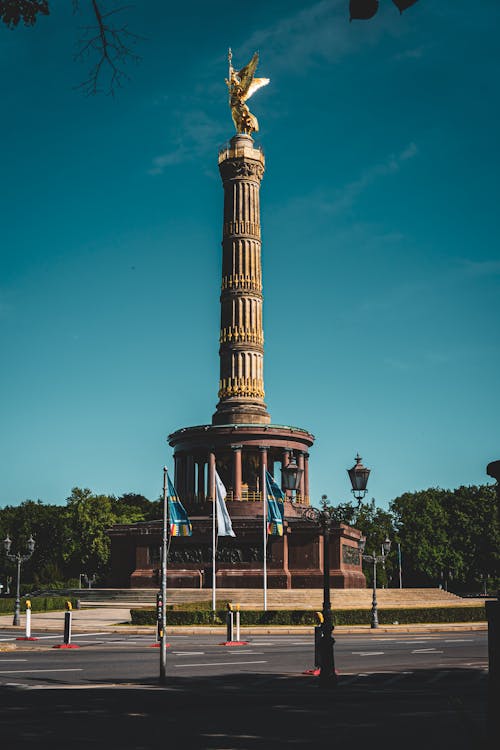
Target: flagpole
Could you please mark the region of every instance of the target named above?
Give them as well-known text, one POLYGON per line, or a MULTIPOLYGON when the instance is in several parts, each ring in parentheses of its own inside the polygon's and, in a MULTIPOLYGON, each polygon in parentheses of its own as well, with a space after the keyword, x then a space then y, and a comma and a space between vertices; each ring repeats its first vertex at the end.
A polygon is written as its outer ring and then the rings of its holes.
POLYGON ((264 611, 267 611, 267 534, 267 479, 266 475, 267 467, 265 461, 263 461, 262 476, 262 486, 263 508, 263 605, 264 611))
POLYGON ((167 580, 167 565, 168 543, 168 518, 167 475, 167 467, 163 468, 163 517, 162 540, 161 577, 161 598, 162 602, 161 623, 160 646, 160 684, 166 684, 166 602, 167 580))
POLYGON ((216 488, 215 469, 213 475, 213 485, 211 489, 213 502, 213 510, 212 519, 213 523, 212 534, 212 610, 215 614, 216 608, 216 540, 217 542, 216 533, 216 488))

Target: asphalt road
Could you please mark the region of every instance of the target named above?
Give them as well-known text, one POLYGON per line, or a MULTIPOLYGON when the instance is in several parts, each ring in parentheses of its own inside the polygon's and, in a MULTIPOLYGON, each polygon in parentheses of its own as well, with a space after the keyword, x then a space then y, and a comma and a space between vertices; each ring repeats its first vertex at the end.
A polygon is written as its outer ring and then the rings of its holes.
MULTIPOLYGON (((264 750, 292 745, 302 748, 365 745, 374 748, 476 749, 486 746, 487 637, 485 632, 465 631, 414 636, 393 634, 339 635, 335 649, 339 683, 335 690, 320 690, 317 678, 302 674, 314 666, 312 636, 250 636, 247 647, 221 647, 221 636, 171 636, 167 660, 167 687, 158 687, 159 652, 145 635, 88 634, 73 636, 81 648, 69 650, 51 649, 61 636, 42 634, 40 640, 11 652, 0 652, 0 716, 2 740, 18 747, 111 747, 142 748, 175 746, 180 748, 264 750)), ((15 635, 2 630, 0 643, 10 644, 15 635)))
MULTIPOLYGON (((62 684, 124 683, 150 684, 157 679, 159 656, 158 648, 152 648, 153 638, 145 635, 122 635, 100 633, 73 635, 72 642, 80 648, 67 650, 53 649, 53 645, 61 642, 61 635, 40 634, 38 641, 28 644, 21 643, 23 651, 0 652, 0 684, 17 683, 25 685, 62 684)), ((485 675, 487 666, 487 636, 485 632, 471 631, 420 635, 346 635, 337 638, 335 648, 336 666, 342 680, 352 683, 374 674, 391 683, 420 675, 424 671, 433 671, 433 683, 448 678, 450 672, 459 669, 470 670, 472 679, 479 680, 485 675)), ((246 673, 296 675, 314 667, 314 648, 312 636, 249 636, 247 646, 228 647, 221 645, 222 636, 206 635, 170 635, 167 662, 168 675, 192 677, 246 673)), ((5 631, 0 634, 0 643, 14 642, 15 635, 5 631)))

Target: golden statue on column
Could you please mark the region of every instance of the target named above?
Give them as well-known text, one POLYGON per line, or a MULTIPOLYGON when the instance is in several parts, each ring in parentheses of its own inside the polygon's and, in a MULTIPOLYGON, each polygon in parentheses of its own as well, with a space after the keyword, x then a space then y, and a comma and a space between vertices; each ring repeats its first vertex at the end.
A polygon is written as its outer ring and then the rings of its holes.
POLYGON ((250 111, 248 107, 245 103, 258 89, 268 84, 271 80, 267 78, 255 78, 254 75, 258 64, 259 58, 258 52, 255 53, 249 63, 239 71, 235 70, 232 65, 232 52, 230 48, 228 53, 229 69, 229 78, 225 80, 229 91, 229 102, 233 121, 237 132, 251 135, 251 133, 259 130, 258 120, 250 111))

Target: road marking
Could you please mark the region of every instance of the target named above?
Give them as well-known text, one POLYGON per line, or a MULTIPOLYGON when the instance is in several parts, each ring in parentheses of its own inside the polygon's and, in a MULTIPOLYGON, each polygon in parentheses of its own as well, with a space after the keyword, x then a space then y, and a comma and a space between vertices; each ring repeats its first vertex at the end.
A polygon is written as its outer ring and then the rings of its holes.
POLYGON ((205 652, 171 652, 175 655, 179 656, 183 656, 202 655, 205 655, 205 652))
POLYGON ((426 648, 424 649, 415 649, 411 651, 412 654, 421 653, 431 653, 440 654, 445 653, 441 650, 437 650, 434 648, 426 648))
POLYGON ((38 673, 61 672, 66 672, 83 671, 83 668, 60 668, 58 669, 40 669, 18 670, 0 670, 0 674, 15 674, 38 673))
POLYGON ((178 668, 187 667, 200 667, 223 666, 233 666, 236 664, 240 665, 259 664, 263 664, 268 662, 261 659, 261 661, 245 661, 237 662, 233 661, 227 662, 221 662, 199 663, 193 664, 173 665, 178 668))
POLYGON ((6 663, 21 662, 25 662, 29 660, 25 659, 21 659, 15 658, 13 659, 0 659, 0 663, 6 663))
POLYGON ((238 648, 237 650, 232 651, 228 651, 228 654, 239 656, 243 654, 262 655, 265 653, 251 650, 242 649, 238 648))
POLYGON ((446 643, 457 643, 470 642, 474 642, 475 639, 450 639, 443 641, 446 643))
POLYGON ((386 652, 380 651, 366 652, 362 652, 360 651, 358 652, 350 652, 354 655, 365 656, 382 655, 386 652))
POLYGON ((307 641, 295 642, 291 642, 290 645, 304 645, 309 646, 313 645, 313 640, 311 637, 311 639, 307 641))
POLYGON ((397 644, 420 644, 430 642, 428 641, 432 639, 428 639, 424 640, 413 640, 397 641, 397 644))

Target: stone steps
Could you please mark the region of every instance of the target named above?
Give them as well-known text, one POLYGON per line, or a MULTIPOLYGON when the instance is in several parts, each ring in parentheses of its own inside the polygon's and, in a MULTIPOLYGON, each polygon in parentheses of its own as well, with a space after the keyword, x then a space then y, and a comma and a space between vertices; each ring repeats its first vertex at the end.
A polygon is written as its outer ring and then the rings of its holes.
MULTIPOLYGON (((378 606, 384 608, 422 607, 429 606, 477 606, 481 601, 473 599, 463 599, 449 592, 430 589, 377 589, 378 606)), ((156 589, 81 589, 70 593, 79 598, 83 606, 110 606, 118 604, 128 606, 154 606, 156 602, 156 589)), ((323 596, 322 589, 301 589, 297 590, 269 589, 267 597, 269 609, 321 609, 323 596)), ((332 609, 357 608, 369 609, 371 607, 372 589, 331 589, 332 609)), ((252 608, 261 609, 263 605, 263 591, 258 589, 221 589, 217 589, 217 601, 238 604, 243 608, 252 608)), ((167 595, 168 603, 176 604, 211 601, 211 589, 169 589, 167 595)))

